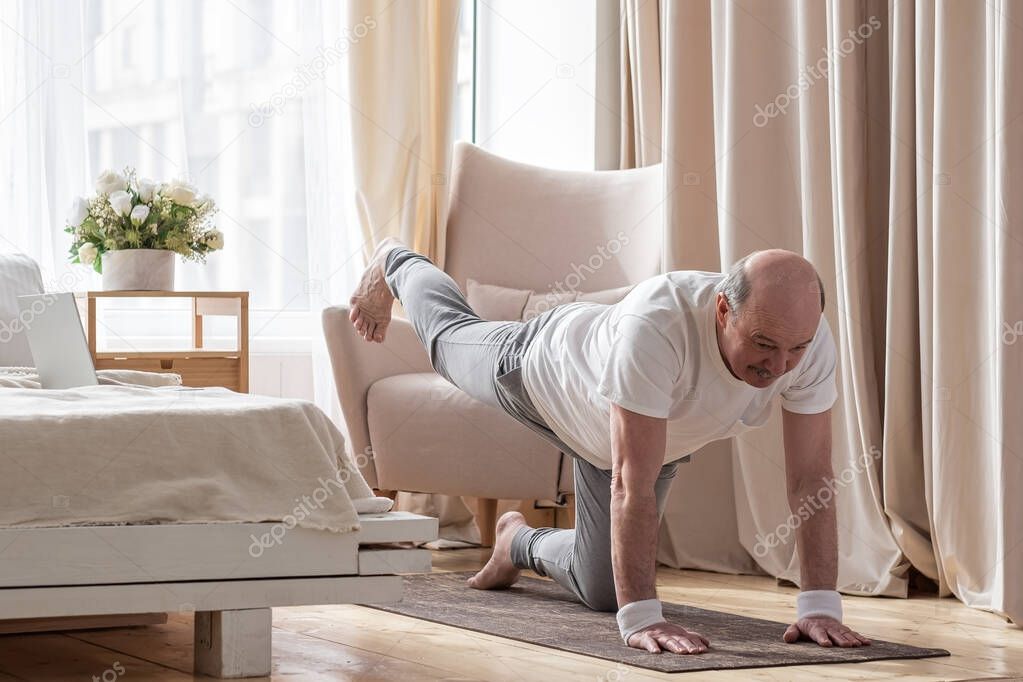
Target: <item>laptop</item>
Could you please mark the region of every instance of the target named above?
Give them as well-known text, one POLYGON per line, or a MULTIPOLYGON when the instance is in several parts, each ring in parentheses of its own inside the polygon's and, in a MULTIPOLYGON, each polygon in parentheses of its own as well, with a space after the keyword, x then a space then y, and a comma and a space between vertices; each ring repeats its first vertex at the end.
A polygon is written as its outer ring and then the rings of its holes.
POLYGON ((42 389, 61 389, 97 385, 98 381, 78 309, 72 293, 48 293, 36 295, 18 296, 20 314, 19 319, 23 323, 42 389))

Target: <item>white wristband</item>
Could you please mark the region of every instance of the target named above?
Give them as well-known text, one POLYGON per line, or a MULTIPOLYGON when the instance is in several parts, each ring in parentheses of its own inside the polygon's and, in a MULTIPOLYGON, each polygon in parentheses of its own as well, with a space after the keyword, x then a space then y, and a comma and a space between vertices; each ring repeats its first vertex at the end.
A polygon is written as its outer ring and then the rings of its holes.
POLYGON ((616 617, 623 640, 628 644, 629 638, 634 634, 650 626, 664 621, 661 604, 658 599, 648 599, 629 603, 619 609, 616 617))
POLYGON ((838 591, 831 590, 812 590, 800 592, 797 598, 797 619, 815 616, 827 616, 841 622, 843 617, 841 597, 838 591))

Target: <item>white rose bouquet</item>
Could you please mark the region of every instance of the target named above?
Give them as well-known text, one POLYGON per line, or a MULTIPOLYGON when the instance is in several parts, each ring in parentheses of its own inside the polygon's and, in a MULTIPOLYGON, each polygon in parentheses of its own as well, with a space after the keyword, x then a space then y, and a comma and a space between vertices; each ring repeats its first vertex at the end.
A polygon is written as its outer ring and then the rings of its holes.
POLYGON ((200 193, 193 185, 181 180, 159 183, 137 178, 135 170, 129 167, 123 174, 110 170, 104 171, 96 180, 96 194, 88 198, 79 197, 74 200, 65 231, 74 236, 70 251, 71 262, 90 265, 98 272, 102 272, 102 255, 109 251, 128 249, 149 249, 170 250, 189 260, 204 262, 208 252, 224 248, 224 235, 214 227, 213 218, 217 209, 212 199, 200 193))

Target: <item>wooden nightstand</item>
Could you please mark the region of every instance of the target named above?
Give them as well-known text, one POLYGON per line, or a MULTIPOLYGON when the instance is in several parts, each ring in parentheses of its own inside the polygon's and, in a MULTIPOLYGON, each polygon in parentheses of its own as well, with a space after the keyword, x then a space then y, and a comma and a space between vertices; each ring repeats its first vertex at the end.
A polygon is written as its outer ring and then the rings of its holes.
POLYGON ((86 307, 85 321, 89 347, 96 369, 127 369, 158 372, 170 372, 181 374, 183 385, 196 387, 219 386, 243 393, 248 393, 248 325, 248 292, 141 291, 89 291, 78 295, 80 301, 84 300, 86 307), (97 314, 97 299, 102 298, 190 298, 192 302, 192 349, 169 351, 123 351, 97 352, 96 336, 97 314), (203 319, 206 315, 234 316, 237 320, 237 350, 204 350, 203 319))

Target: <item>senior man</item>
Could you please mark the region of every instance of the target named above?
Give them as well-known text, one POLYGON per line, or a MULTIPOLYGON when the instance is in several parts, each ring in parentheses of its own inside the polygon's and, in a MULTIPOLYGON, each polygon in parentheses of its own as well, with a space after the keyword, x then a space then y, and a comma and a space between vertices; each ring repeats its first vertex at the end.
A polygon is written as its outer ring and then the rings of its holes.
MULTIPOLYGON (((475 314, 452 279, 424 257, 390 238, 378 246, 351 300, 350 319, 367 342, 383 342, 395 296, 401 302, 436 371, 476 399, 504 410, 575 458, 576 522, 575 529, 530 528, 521 514, 511 511, 500 518, 493 553, 486 566, 468 581, 476 589, 510 587, 525 567, 556 580, 592 609, 615 612, 625 644, 655 653, 700 654, 711 646, 706 637, 664 620, 656 592, 656 545, 660 518, 680 459, 707 443, 764 425, 778 396, 782 403, 788 501, 793 510, 832 476, 830 409, 836 397, 834 342, 822 312, 825 300, 820 278, 810 262, 783 249, 756 252, 737 262, 728 273, 673 271, 639 283, 617 304, 574 303, 558 306, 527 322, 485 321, 475 314)), ((824 507, 805 520, 796 531, 802 578, 795 622, 782 634, 786 643, 808 638, 822 646, 857 647, 871 642, 842 624, 841 600, 837 590, 837 522, 834 508, 824 507)))

